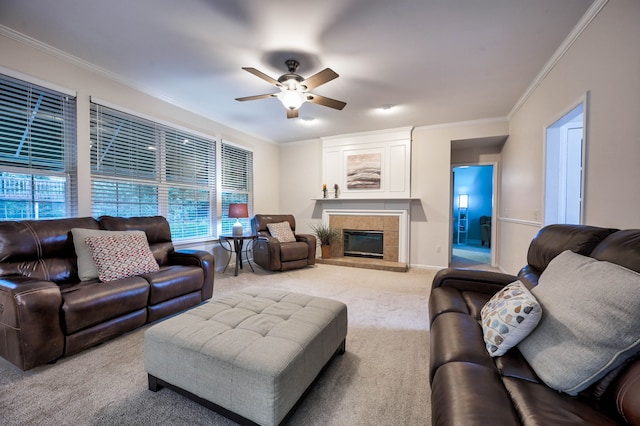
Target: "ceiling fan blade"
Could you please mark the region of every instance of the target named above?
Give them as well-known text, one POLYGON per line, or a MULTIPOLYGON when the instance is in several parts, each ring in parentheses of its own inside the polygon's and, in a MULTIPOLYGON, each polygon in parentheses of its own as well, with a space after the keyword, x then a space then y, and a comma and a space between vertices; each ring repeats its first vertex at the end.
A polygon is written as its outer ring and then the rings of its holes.
POLYGON ((338 77, 339 75, 329 68, 323 70, 304 80, 301 84, 307 87, 308 90, 311 90, 334 79, 338 77))
POLYGON ((325 106, 339 110, 342 110, 346 105, 346 103, 341 101, 329 98, 314 94, 308 93, 307 96, 307 101, 313 103, 325 106))
POLYGON ((273 85, 278 87, 282 85, 275 79, 256 69, 251 67, 244 67, 241 69, 243 69, 264 80, 273 85))
POLYGON ((297 118, 298 116, 298 112, 297 108, 296 110, 287 109, 287 118, 297 118))
POLYGON ((276 94, 264 94, 262 95, 249 96, 247 97, 236 98, 237 101, 247 101, 263 99, 276 96, 276 94))

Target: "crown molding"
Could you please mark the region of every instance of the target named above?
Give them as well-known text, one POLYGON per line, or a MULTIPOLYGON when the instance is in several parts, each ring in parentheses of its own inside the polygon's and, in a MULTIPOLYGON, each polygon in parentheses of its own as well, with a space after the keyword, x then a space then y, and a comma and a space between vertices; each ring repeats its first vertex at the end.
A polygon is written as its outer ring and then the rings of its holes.
POLYGON ((79 67, 107 78, 123 85, 139 91, 174 105, 179 106, 175 100, 163 94, 155 93, 149 88, 140 85, 124 78, 120 75, 70 54, 64 51, 43 42, 21 33, 3 25, 0 25, 0 34, 12 39, 20 43, 34 48, 79 67))
POLYGON ((416 130, 428 130, 444 128, 456 127, 467 126, 480 125, 500 123, 508 123, 508 117, 493 117, 489 118, 486 118, 474 120, 470 120, 464 121, 443 123, 430 125, 420 126, 413 128, 416 130))
POLYGON ((582 33, 599 13, 609 0, 595 0, 591 6, 576 25, 571 32, 555 52, 513 107, 507 116, 510 121, 513 117, 533 93, 546 77, 555 67, 561 59, 582 33))

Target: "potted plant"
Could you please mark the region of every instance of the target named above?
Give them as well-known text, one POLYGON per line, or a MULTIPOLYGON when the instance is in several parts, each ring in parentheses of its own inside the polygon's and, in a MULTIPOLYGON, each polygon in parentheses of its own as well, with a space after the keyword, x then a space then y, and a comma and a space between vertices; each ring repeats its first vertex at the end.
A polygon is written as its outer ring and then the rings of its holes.
POLYGON ((310 225, 313 232, 317 239, 320 241, 322 253, 322 258, 330 258, 330 247, 332 243, 338 239, 340 235, 340 231, 337 229, 329 227, 328 225, 321 224, 319 225, 310 225))

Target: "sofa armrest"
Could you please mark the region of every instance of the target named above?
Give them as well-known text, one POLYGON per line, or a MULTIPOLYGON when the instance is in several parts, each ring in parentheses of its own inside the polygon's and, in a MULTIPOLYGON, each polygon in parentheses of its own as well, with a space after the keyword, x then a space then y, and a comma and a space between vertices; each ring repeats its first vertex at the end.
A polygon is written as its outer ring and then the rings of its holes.
POLYGON ((295 234, 297 241, 305 242, 308 246, 308 264, 311 265, 315 264, 316 250, 317 245, 315 236, 310 234, 295 234))
POLYGON ((256 263, 267 270, 276 271, 281 269, 280 250, 281 250, 280 241, 273 237, 265 235, 260 235, 253 248, 253 258, 256 263))
POLYGON ((204 272, 204 281, 201 293, 202 295, 202 301, 210 299, 212 297, 214 284, 215 262, 214 256, 209 252, 202 250, 192 250, 182 249, 169 252, 168 257, 168 264, 194 266, 202 268, 204 272))
POLYGON ((62 298, 59 286, 49 281, 20 276, 0 277, 0 335, 5 336, 0 341, 0 355, 22 370, 27 370, 39 365, 51 362, 63 356, 65 338, 61 327, 60 312, 62 304, 62 298))
POLYGON ((613 395, 611 399, 612 408, 617 408, 618 412, 629 425, 640 425, 640 358, 638 358, 618 376, 613 384, 613 395))
POLYGON ((518 279, 512 275, 498 272, 453 268, 447 268, 437 272, 432 283, 432 289, 439 287, 453 287, 461 291, 471 291, 489 294, 494 294, 505 286, 518 279))

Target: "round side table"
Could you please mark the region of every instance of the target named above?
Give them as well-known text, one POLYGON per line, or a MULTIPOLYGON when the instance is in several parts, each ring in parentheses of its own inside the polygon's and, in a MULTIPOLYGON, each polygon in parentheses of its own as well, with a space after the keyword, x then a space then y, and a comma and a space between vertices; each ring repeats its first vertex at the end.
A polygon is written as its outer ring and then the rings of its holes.
MULTIPOLYGON (((247 250, 252 247, 257 239, 257 234, 251 234, 236 235, 228 234, 221 234, 219 236, 220 244, 229 254, 234 253, 236 254, 235 269, 234 275, 237 276, 239 269, 243 269, 243 258, 242 254, 244 249, 245 257, 252 271, 255 272, 251 263, 247 256, 247 250), (245 248, 245 241, 251 242, 251 244, 247 244, 245 248)), ((229 265, 231 259, 230 255, 228 261, 222 273, 224 273, 229 265)))

